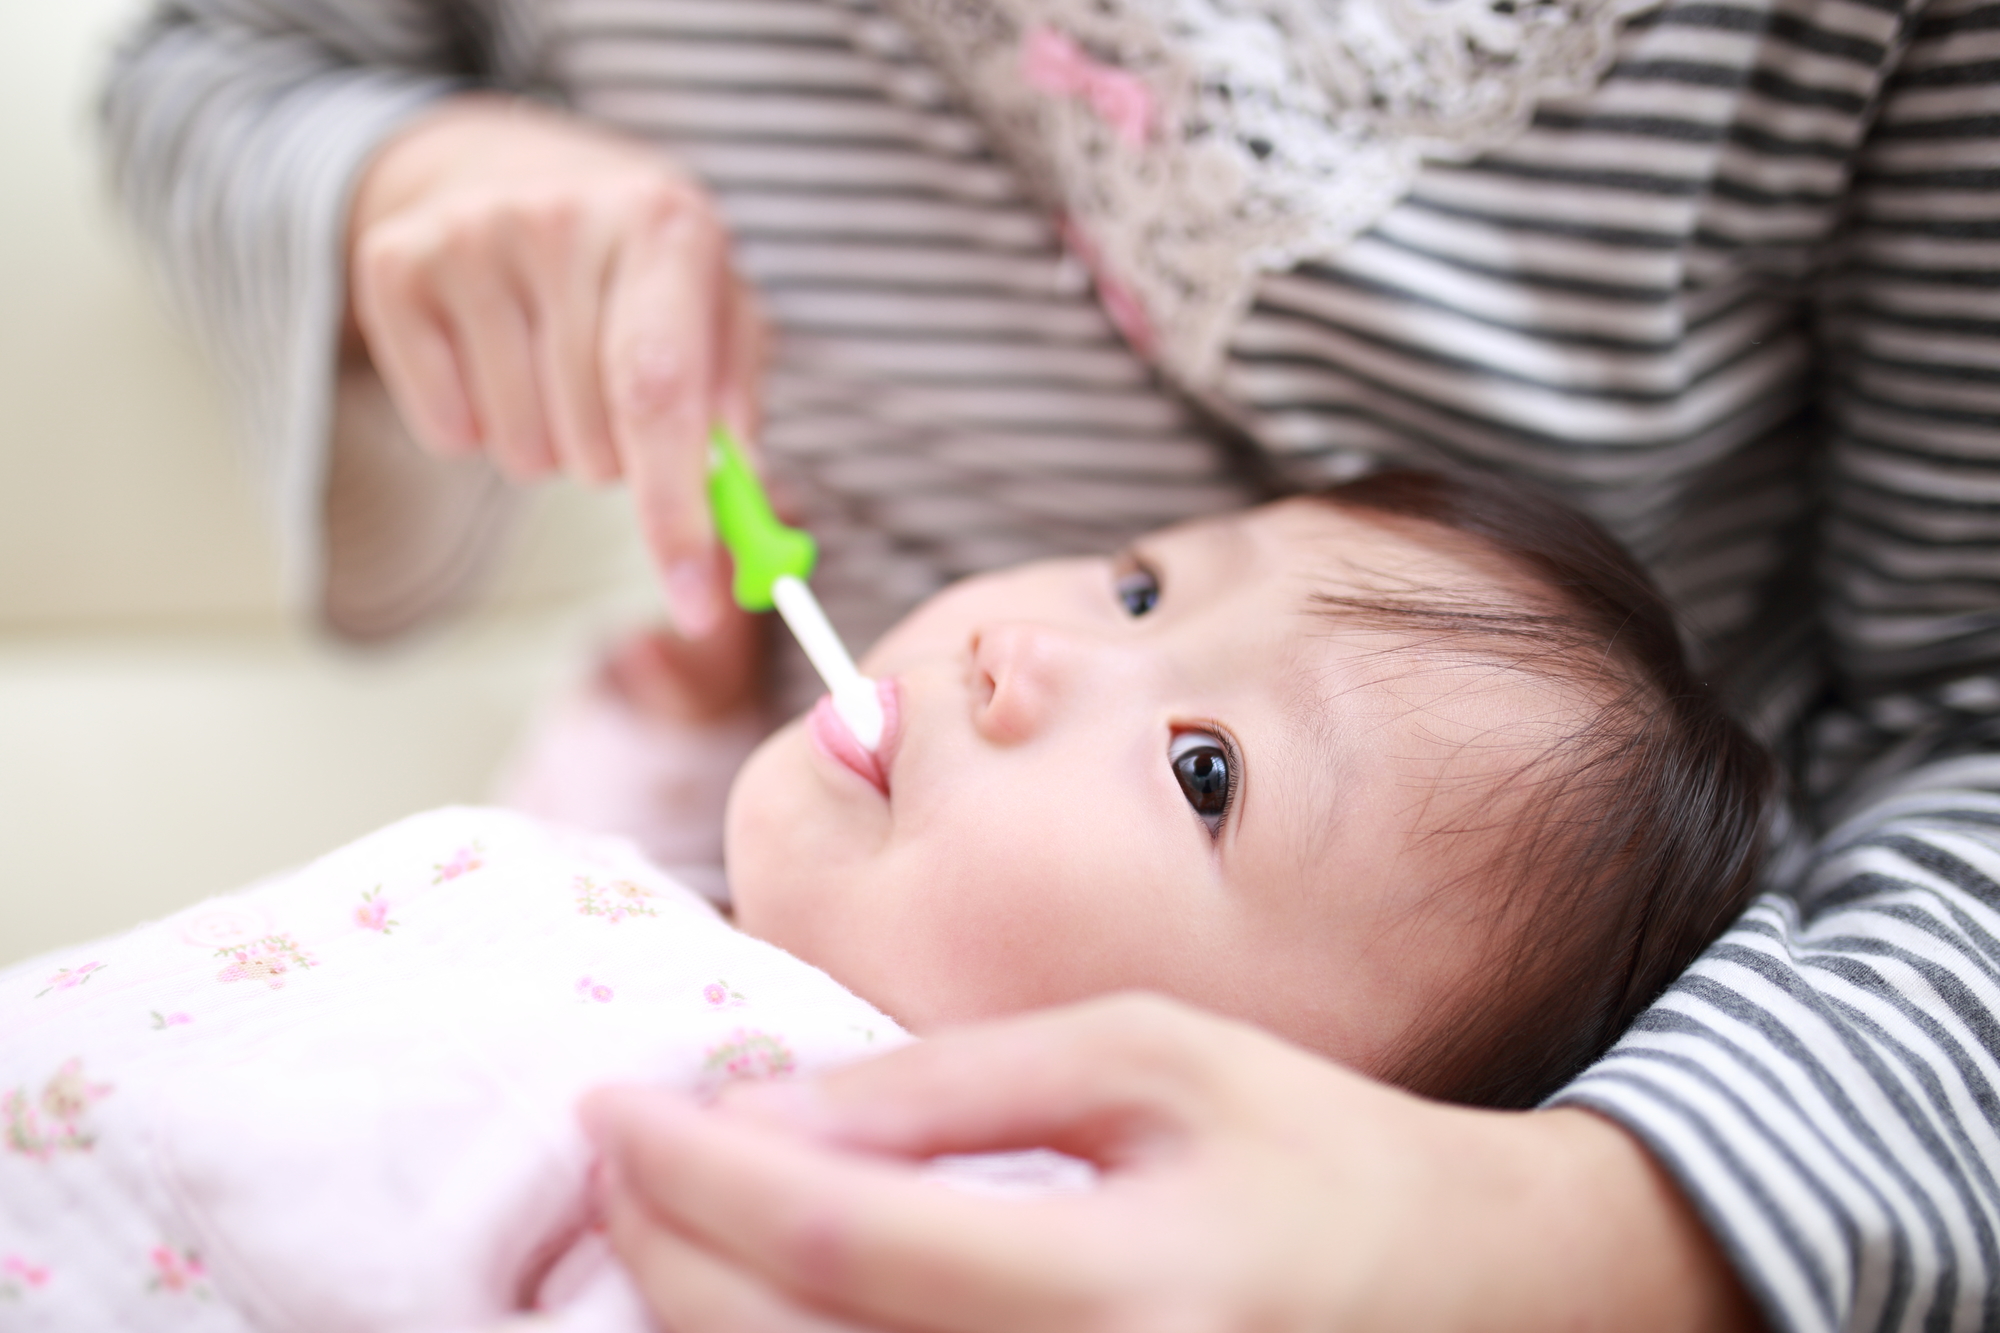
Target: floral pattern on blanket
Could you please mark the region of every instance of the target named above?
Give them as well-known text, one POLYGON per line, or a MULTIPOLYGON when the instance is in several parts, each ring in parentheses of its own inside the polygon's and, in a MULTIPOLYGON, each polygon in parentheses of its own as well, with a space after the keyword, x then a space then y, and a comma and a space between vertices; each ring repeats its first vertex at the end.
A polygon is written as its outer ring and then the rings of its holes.
MULTIPOLYGON (((288 1274, 314 1273, 313 1297, 286 1308, 302 1328, 350 1296, 353 1309, 377 1308, 368 1280, 322 1283, 330 1270, 399 1272, 398 1228, 353 1226, 342 1153, 367 1147, 399 1183, 448 1177, 429 1125, 450 1133, 452 1114, 477 1114, 480 1134, 509 1135, 491 1170, 526 1183, 577 1163, 551 1156, 545 1125, 566 1118, 585 1087, 642 1076, 701 1098, 737 1081, 791 1077, 856 1055, 875 1011, 818 971, 738 932, 705 902, 625 844, 494 812, 445 811, 416 817, 302 866, 117 937, 25 964, 0 1000, 0 1195, 0 1330, 38 1319, 51 1328, 252 1328, 221 1265, 238 1235, 284 1234, 269 1253, 272 1300, 293 1301, 288 1274), (389 1132, 350 1112, 346 1089, 370 1096, 381 1068, 418 1072, 389 1089, 393 1108, 407 1089, 423 1134, 389 1132), (319 1219, 302 1218, 299 1145, 344 1193, 319 1219), (510 1071, 506 1098, 457 1100, 497 1067, 510 1071), (326 1078, 330 1096, 302 1096, 292 1069, 326 1078), (43 1202, 66 1213, 62 1227, 47 1226, 43 1202)), ((542 1236, 549 1223, 526 1212, 486 1217, 453 1232, 454 1262, 491 1251, 490 1235, 542 1236)), ((519 1290, 524 1270, 507 1273, 503 1300, 519 1290)), ((455 1279, 441 1278, 423 1292, 456 1292, 455 1279)))
POLYGON ((484 867, 483 848, 477 840, 460 847, 445 861, 434 865, 435 875, 432 884, 443 884, 484 867))
POLYGON ((375 889, 362 893, 360 906, 355 909, 355 921, 364 929, 371 930, 386 936, 400 923, 389 918, 390 905, 382 895, 382 888, 378 884, 375 889))
POLYGON ((30 1292, 46 1286, 51 1276, 51 1271, 48 1267, 34 1263, 19 1254, 10 1253, 0 1257, 0 1300, 21 1300, 30 1292))
POLYGON ((785 1077, 797 1070, 797 1057, 781 1037, 756 1029, 738 1029, 706 1052, 698 1079, 697 1093, 711 1097, 727 1083, 785 1077))
POLYGON ((316 960, 299 945, 290 934, 281 932, 269 935, 239 947, 227 947, 217 950, 216 956, 232 960, 216 976, 216 980, 226 983, 242 980, 263 980, 273 989, 285 986, 288 974, 294 969, 305 970, 316 966, 316 960))
POLYGON ((705 984, 702 993, 705 1004, 711 1009, 736 1008, 745 1006, 748 1002, 745 996, 731 988, 725 980, 719 979, 705 984))
POLYGON ((208 1300, 211 1294, 204 1265, 194 1251, 161 1243, 153 1248, 148 1257, 149 1272, 147 1286, 150 1292, 165 1295, 184 1295, 200 1300, 208 1300))
POLYGON ((0 1100, 0 1127, 8 1151, 44 1162, 63 1152, 87 1152, 95 1145, 95 1137, 83 1122, 90 1106, 111 1093, 112 1085, 91 1082, 84 1074, 81 1058, 73 1057, 60 1066, 43 1088, 38 1098, 31 1098, 26 1087, 16 1087, 0 1100))
POLYGON ((630 880, 620 879, 601 886, 589 876, 578 876, 574 882, 577 899, 577 909, 580 914, 604 917, 610 924, 618 924, 629 916, 658 917, 658 912, 647 900, 654 896, 651 890, 630 880))
POLYGON ((50 977, 48 985, 34 997, 38 999, 52 992, 68 990, 87 983, 109 964, 93 961, 71 968, 62 968, 50 977))

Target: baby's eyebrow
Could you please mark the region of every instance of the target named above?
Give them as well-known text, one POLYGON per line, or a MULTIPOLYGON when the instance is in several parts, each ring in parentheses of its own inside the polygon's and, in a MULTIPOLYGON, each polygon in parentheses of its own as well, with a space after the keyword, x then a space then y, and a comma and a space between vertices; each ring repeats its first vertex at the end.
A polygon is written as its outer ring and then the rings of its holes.
MULTIPOLYGON (((1535 671, 1534 659, 1549 646, 1536 613, 1501 606, 1470 588, 1426 588, 1422 598, 1359 588, 1334 593, 1323 585, 1305 594, 1300 608, 1306 624, 1279 679, 1281 730, 1279 737, 1259 737, 1258 753, 1245 759, 1263 804, 1270 807, 1273 788, 1296 795, 1281 802, 1292 809, 1260 811, 1260 817, 1304 821, 1294 836, 1300 857, 1318 861, 1338 825, 1332 814, 1343 791, 1369 779, 1341 738, 1340 718, 1355 709, 1354 695, 1407 675, 1418 658, 1434 671, 1535 671), (1354 655, 1313 650, 1328 643, 1328 628, 1363 631, 1383 639, 1354 655)), ((1366 722, 1371 728, 1383 724, 1379 715, 1366 722)))
POLYGON ((1361 577, 1346 581, 1325 580, 1303 593, 1302 613, 1326 631, 1365 630, 1404 636, 1405 642, 1386 644, 1379 651, 1388 655, 1442 650, 1494 665, 1564 674, 1561 663, 1570 655, 1596 646, 1574 613, 1502 582, 1469 577, 1451 581, 1422 581, 1356 568, 1361 577))

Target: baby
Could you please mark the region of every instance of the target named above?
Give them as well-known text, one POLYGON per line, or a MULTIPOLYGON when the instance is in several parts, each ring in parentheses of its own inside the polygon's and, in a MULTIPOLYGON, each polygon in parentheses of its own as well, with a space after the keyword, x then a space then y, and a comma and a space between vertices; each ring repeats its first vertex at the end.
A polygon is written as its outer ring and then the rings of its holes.
POLYGON ((649 1079, 693 1088, 826 1066, 949 1024, 1126 988, 1151 988, 1256 1023, 1355 1067, 1438 1097, 1528 1106, 1592 1057, 1732 918, 1752 888, 1771 783, 1770 763, 1687 671, 1666 603, 1614 543, 1570 510, 1500 482, 1400 471, 1149 537, 1116 557, 1042 562, 955 584, 890 631, 862 663, 881 682, 889 723, 878 752, 861 748, 825 703, 768 739, 736 780, 725 821, 735 927, 624 844, 497 811, 439 811, 390 827, 297 872, 111 940, 0 972, 0 1310, 10 1328, 473 1329, 539 1309, 537 1327, 636 1329, 647 1324, 588 1222, 588 1154, 569 1109, 596 1082, 649 1079))
POLYGON ((1771 772, 1767 759, 1688 672, 1668 606, 1627 554, 1579 513, 1502 481, 1397 470, 1215 521, 1168 529, 1113 557, 1039 563, 962 582, 933 597, 875 644, 863 668, 885 682, 894 717, 877 762, 853 744, 825 704, 763 745, 737 780, 728 814, 729 875, 740 927, 817 964, 915 1030, 1128 988, 1154 989, 1250 1021, 1362 1070, 1436 1096, 1493 1105, 1532 1105, 1595 1055, 1739 910, 1756 870, 1771 772))

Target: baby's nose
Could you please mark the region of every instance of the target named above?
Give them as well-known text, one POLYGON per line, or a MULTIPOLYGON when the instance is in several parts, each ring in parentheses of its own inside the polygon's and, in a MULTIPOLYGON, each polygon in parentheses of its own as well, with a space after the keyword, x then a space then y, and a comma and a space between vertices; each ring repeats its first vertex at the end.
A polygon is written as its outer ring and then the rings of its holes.
POLYGON ((1038 625, 1006 623, 986 627, 974 633, 972 648, 972 684, 976 726, 982 736, 997 744, 1015 744, 1028 740, 1046 727, 1077 675, 1079 647, 1061 635, 1038 625))

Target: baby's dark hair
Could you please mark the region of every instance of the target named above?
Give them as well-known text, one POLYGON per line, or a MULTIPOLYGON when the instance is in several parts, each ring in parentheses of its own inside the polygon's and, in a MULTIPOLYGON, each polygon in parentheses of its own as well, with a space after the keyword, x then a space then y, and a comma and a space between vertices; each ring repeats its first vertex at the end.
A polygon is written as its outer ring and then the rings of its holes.
POLYGON ((1413 1033, 1390 1079, 1429 1095, 1479 1105, 1515 1107, 1535 1105, 1601 1054, 1740 912, 1754 891, 1776 787, 1776 765, 1689 667, 1669 603, 1637 562, 1592 519, 1540 491, 1493 476, 1398 469, 1376 472, 1316 494, 1341 510, 1421 523, 1462 535, 1549 594, 1508 604, 1446 588, 1394 588, 1320 593, 1313 600, 1335 618, 1391 629, 1578 688, 1594 702, 1583 721, 1525 763, 1498 884, 1481 883, 1510 941, 1470 1002, 1442 1006, 1431 1028, 1413 1033))

